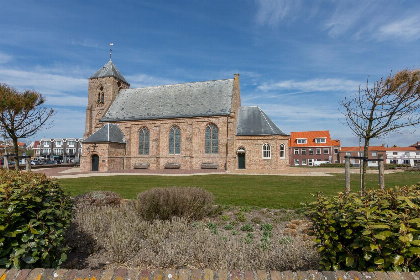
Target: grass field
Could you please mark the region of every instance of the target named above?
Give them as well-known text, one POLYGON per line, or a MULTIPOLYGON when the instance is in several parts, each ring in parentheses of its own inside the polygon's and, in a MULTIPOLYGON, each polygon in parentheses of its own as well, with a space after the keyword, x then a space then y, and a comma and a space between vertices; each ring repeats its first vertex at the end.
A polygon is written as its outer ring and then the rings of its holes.
MULTIPOLYGON (((311 194, 321 191, 326 195, 331 196, 344 190, 345 181, 344 174, 334 174, 336 175, 322 177, 296 176, 220 175, 173 176, 122 176, 94 177, 71 179, 59 179, 60 185, 73 196, 89 191, 100 190, 115 191, 125 198, 131 199, 136 198, 137 194, 148 189, 159 187, 199 187, 207 190, 214 194, 217 204, 243 206, 257 206, 266 208, 287 209, 299 208, 303 202, 314 200, 311 194)), ((387 188, 391 187, 417 184, 420 180, 420 172, 402 172, 385 175, 385 183, 387 188)), ((378 174, 367 174, 367 189, 378 188, 378 174)), ((355 174, 351 177, 351 185, 352 191, 358 191, 360 187, 359 175, 355 174)))

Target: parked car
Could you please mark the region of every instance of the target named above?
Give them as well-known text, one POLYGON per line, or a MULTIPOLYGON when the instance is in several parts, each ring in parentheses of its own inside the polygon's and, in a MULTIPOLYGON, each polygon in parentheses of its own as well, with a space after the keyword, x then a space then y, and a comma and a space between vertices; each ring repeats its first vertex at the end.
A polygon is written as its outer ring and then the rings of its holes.
POLYGON ((45 164, 57 164, 57 161, 51 160, 48 161, 47 160, 45 164))
POLYGON ((42 163, 36 160, 32 160, 31 163, 31 165, 39 165, 42 163))

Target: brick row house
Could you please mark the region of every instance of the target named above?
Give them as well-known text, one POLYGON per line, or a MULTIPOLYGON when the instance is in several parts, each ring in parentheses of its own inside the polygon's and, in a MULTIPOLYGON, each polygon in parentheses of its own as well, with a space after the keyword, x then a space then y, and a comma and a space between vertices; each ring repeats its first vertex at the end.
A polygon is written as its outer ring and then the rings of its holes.
MULTIPOLYGON (((364 147, 355 146, 353 147, 341 147, 340 157, 342 163, 345 163, 345 156, 356 157, 362 157, 364 152, 363 151, 364 147)), ((379 155, 383 155, 384 161, 386 158, 386 148, 383 146, 370 146, 369 149, 369 153, 368 158, 371 159, 375 159, 379 157, 379 155)), ((360 163, 360 159, 354 158, 350 158, 350 163, 354 165, 359 165, 360 163)), ((368 161, 368 166, 378 166, 378 161, 372 160, 374 161, 368 161)))
POLYGON ((81 163, 81 171, 102 171, 141 168, 156 169, 176 168, 183 169, 198 169, 211 168, 223 170, 240 170, 247 172, 265 170, 280 170, 288 165, 288 141, 290 136, 280 130, 274 122, 257 106, 241 107, 239 74, 235 74, 233 79, 218 80, 138 88, 132 88, 115 66, 111 60, 89 78, 88 95, 88 103, 86 111, 86 122, 81 163))
POLYGON ((289 143, 289 162, 291 166, 313 166, 318 165, 321 163, 336 163, 340 162, 339 156, 340 146, 340 141, 331 139, 329 131, 305 131, 303 132, 291 132, 289 143))
POLYGON ((52 139, 48 138, 44 138, 39 141, 39 145, 34 148, 34 157, 45 160, 57 160, 61 162, 79 162, 82 149, 82 138, 56 138, 52 139))

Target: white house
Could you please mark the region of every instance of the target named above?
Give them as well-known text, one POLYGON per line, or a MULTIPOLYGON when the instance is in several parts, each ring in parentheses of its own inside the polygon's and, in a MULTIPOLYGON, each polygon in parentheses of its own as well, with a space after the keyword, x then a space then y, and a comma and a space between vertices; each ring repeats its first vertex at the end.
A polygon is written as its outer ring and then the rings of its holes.
POLYGON ((386 163, 405 164, 409 164, 412 166, 416 166, 414 165, 420 164, 420 150, 418 150, 414 147, 390 147, 386 148, 386 163))

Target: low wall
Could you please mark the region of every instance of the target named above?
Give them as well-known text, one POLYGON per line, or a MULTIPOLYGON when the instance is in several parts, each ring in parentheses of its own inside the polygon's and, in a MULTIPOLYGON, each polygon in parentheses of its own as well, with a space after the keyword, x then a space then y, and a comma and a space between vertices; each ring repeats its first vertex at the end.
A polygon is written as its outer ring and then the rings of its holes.
POLYGON ((206 269, 202 270, 196 269, 181 269, 177 270, 173 269, 163 270, 141 269, 132 269, 86 270, 44 269, 25 269, 21 270, 13 269, 8 270, 0 268, 0 280, 277 280, 300 279, 360 279, 358 280, 367 279, 371 280, 375 279, 404 280, 420 280, 420 272, 380 272, 334 271, 336 272, 300 271, 295 272, 289 271, 285 271, 281 272, 277 271, 239 271, 235 270, 231 271, 221 270, 215 271, 206 269))

